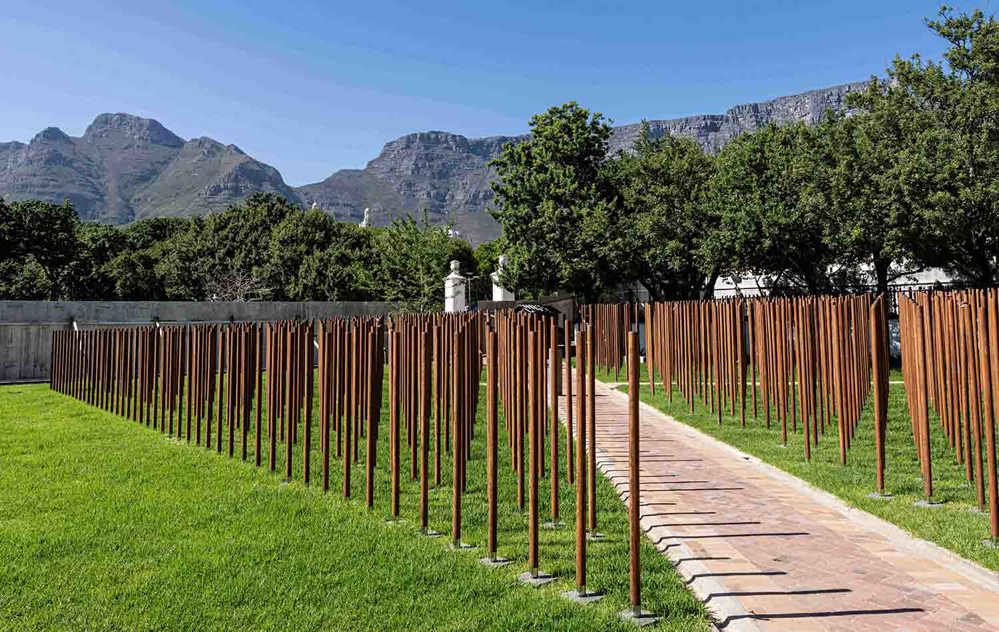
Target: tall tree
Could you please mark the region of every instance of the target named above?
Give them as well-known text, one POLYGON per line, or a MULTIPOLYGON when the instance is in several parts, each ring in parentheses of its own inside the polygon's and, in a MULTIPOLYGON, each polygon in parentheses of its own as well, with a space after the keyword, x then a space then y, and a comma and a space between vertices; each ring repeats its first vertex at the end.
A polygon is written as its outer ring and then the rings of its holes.
POLYGON ((0 204, 0 243, 4 246, 0 254, 0 261, 3 265, 2 273, 6 287, 5 296, 9 298, 19 298, 19 294, 27 293, 32 298, 43 298, 49 300, 65 299, 71 296, 69 265, 79 256, 79 244, 77 238, 78 217, 70 202, 59 205, 37 200, 25 200, 0 204))
POLYGON ((719 219, 719 225, 702 249, 706 256, 720 263, 723 271, 736 274, 748 272, 770 276, 774 285, 811 293, 830 290, 833 283, 831 272, 835 262, 835 254, 829 246, 827 217, 823 212, 823 199, 815 193, 814 182, 818 145, 815 131, 804 124, 797 123, 780 127, 771 125, 738 137, 727 144, 717 157, 717 167, 710 185, 710 201, 719 219))
MULTIPOLYGON (((820 145, 819 156, 815 166, 811 192, 824 199, 828 246, 835 253, 842 269, 858 271, 863 267, 871 270, 878 292, 887 292, 891 281, 924 267, 934 259, 934 249, 941 239, 939 219, 920 202, 929 186, 926 169, 908 148, 909 138, 921 124, 918 117, 904 107, 883 107, 871 112, 845 116, 831 113, 816 130, 820 145)), ((874 79, 868 90, 880 90, 880 81, 874 79)))
POLYGON ((855 98, 854 104, 874 117, 883 132, 899 122, 904 126, 904 143, 897 152, 889 181, 883 184, 928 221, 923 225, 933 231, 922 236, 922 243, 932 247, 916 254, 926 263, 942 265, 976 285, 990 285, 999 281, 999 102, 999 21, 978 11, 956 14, 949 7, 942 7, 937 20, 926 21, 928 26, 950 44, 942 62, 926 61, 917 55, 907 59, 897 58, 888 72, 889 81, 871 83, 866 91, 855 98))
POLYGON ((260 276, 272 290, 272 296, 275 300, 302 299, 302 294, 297 287, 300 269, 304 261, 310 254, 323 250, 337 239, 336 221, 321 211, 313 209, 305 212, 297 211, 288 213, 273 229, 270 236, 267 254, 260 276))
POLYGON ((620 230, 613 231, 621 240, 611 246, 619 252, 613 259, 621 261, 627 277, 639 280, 656 300, 703 298, 711 294, 721 266, 704 255, 703 248, 719 220, 708 203, 708 186, 714 171, 714 160, 693 140, 668 134, 658 139, 651 138, 645 124, 632 154, 624 154, 607 165, 619 193, 621 208, 619 215, 620 230))
POLYGON ((378 253, 376 249, 376 230, 345 223, 335 223, 329 246, 315 249, 305 256, 287 290, 292 300, 317 300, 342 301, 371 300, 377 296, 377 288, 372 287, 372 271, 378 264, 378 253))
POLYGON ((496 196, 496 208, 491 212, 500 224, 509 246, 510 265, 506 276, 516 291, 542 294, 564 289, 574 292, 585 300, 595 300, 603 291, 614 288, 620 279, 606 255, 606 245, 615 221, 615 207, 611 185, 603 169, 611 128, 601 114, 591 114, 573 101, 531 117, 529 138, 519 143, 508 143, 493 163, 499 177, 492 186, 496 196))

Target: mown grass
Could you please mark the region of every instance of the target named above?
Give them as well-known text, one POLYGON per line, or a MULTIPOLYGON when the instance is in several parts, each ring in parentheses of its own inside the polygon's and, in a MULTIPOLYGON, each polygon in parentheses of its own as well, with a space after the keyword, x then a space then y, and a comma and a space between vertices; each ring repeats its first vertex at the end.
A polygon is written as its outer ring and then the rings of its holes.
MULTIPOLYGON (((654 396, 646 383, 640 387, 641 399, 677 419, 839 497, 852 505, 895 524, 920 538, 934 542, 992 570, 999 571, 999 551, 984 544, 989 535, 988 513, 978 513, 975 488, 966 480, 964 465, 959 465, 937 420, 932 419, 933 498, 943 503, 934 508, 916 507, 914 502, 923 498, 923 485, 912 436, 904 385, 890 384, 886 455, 885 489, 892 497, 886 500, 867 497, 876 490, 876 466, 872 412, 870 404, 864 410, 844 466, 840 464, 835 422, 821 434, 819 444, 812 447, 812 460, 805 461, 802 428, 794 433, 788 421, 788 446, 781 445, 780 421, 773 415, 770 429, 766 427, 761 402, 758 419, 754 419, 751 402, 747 405, 747 427, 741 427, 738 415, 732 416, 725 409, 720 426, 715 414, 697 400, 692 414, 686 401, 674 387, 672 403, 659 382, 654 396)), ((613 373, 598 371, 597 378, 613 382, 613 373)), ((891 380, 901 379, 900 374, 892 374, 891 380)))
MULTIPOLYGON (((448 536, 434 539, 418 535, 418 484, 404 478, 401 524, 387 524, 389 479, 387 409, 382 418, 374 510, 363 507, 364 461, 353 468, 353 500, 340 497, 341 462, 334 460, 330 493, 320 491, 318 440, 313 444, 313 485, 301 484, 301 447, 296 447, 294 481, 285 485, 281 465, 276 473, 252 466, 252 432, 249 463, 233 458, 173 438, 50 391, 46 384, 0 387, 0 621, 4 630, 82 629, 121 630, 289 629, 382 630, 631 630, 616 616, 628 600, 628 554, 625 506, 602 476, 598 488, 600 528, 608 537, 589 546, 589 587, 608 594, 600 603, 582 608, 563 599, 559 593, 574 587, 574 490, 562 485, 562 514, 566 529, 540 531, 540 566, 560 579, 537 591, 520 584, 515 577, 526 568, 526 514, 518 512, 509 451, 500 449, 499 554, 514 560, 507 568, 489 570, 478 563, 485 546, 484 434, 481 412, 470 465, 462 539, 480 548, 459 554, 448 550, 448 536)), ((663 615, 662 630, 706 630, 705 608, 690 595, 670 564, 647 541, 642 543, 644 607, 663 615)), ((447 534, 450 529, 449 460, 445 458, 443 488, 431 493, 431 527, 447 534)), ((548 515, 547 478, 541 483, 543 520, 548 515)))

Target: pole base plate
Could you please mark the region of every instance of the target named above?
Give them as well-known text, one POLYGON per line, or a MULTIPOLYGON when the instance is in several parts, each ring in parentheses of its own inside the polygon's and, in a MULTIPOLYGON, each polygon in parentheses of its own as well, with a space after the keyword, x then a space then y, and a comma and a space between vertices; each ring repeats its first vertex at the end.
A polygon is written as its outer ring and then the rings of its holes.
POLYGON ((867 494, 867 498, 879 500, 890 500, 894 497, 889 493, 885 493, 874 492, 867 494))
POLYGON ((484 565, 491 568, 497 568, 509 565, 511 562, 509 559, 501 557, 497 557, 493 559, 486 557, 487 558, 482 558, 478 561, 484 565))
POLYGON ((529 571, 521 573, 518 577, 518 580, 535 588, 543 586, 556 580, 553 575, 539 571, 534 575, 529 571))
POLYGON ((576 589, 561 593, 563 596, 571 601, 584 605, 596 602, 603 598, 603 594, 596 592, 588 591, 580 592, 576 589))
POLYGON ((659 622, 660 618, 652 613, 644 610, 634 608, 630 608, 619 613, 619 617, 624 620, 628 621, 639 627, 645 627, 653 625, 659 622))

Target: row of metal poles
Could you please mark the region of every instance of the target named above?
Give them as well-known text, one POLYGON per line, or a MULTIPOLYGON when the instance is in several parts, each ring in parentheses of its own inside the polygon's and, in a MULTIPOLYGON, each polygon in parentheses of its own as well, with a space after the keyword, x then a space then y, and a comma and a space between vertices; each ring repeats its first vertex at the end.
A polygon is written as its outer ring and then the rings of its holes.
MULTIPOLYGON (((366 506, 374 506, 377 445, 386 380, 389 430, 390 519, 399 519, 402 476, 420 481, 419 521, 421 534, 438 535, 429 529, 429 489, 442 483, 443 454, 452 455, 451 546, 462 549, 462 511, 478 411, 483 360, 486 376, 487 561, 495 565, 504 562, 497 557, 499 412, 502 403, 506 441, 516 478, 518 506, 528 511, 528 582, 546 579, 539 562, 540 479, 549 478, 551 527, 560 528, 559 483, 576 485, 576 596, 594 598, 586 583, 586 539, 598 538, 597 523, 593 326, 560 330, 552 317, 502 311, 497 313, 410 315, 306 321, 115 328, 54 333, 52 388, 187 441, 234 457, 238 448, 241 458, 282 472, 288 481, 299 471, 305 485, 312 480, 314 443, 318 441, 322 490, 330 490, 330 459, 342 459, 342 495, 350 498, 352 466, 364 461, 366 506), (565 467, 561 464, 559 397, 566 412, 565 467)), ((637 448, 634 452, 632 502, 632 608, 639 612, 637 448)), ((633 334, 634 379, 637 385, 637 334, 633 334)), ((637 433, 637 388, 633 424, 637 433)))
MULTIPOLYGON (((698 400, 722 421, 724 411, 745 425, 749 405, 756 420, 762 414, 768 428, 774 418, 779 420, 783 444, 801 423, 805 459, 829 428, 836 428, 840 461, 844 465, 866 402, 870 396, 876 464, 876 495, 886 497, 885 482, 889 379, 887 302, 884 297, 858 296, 675 302, 583 306, 582 311, 594 322, 597 364, 604 370, 618 370, 626 357, 621 341, 626 330, 644 323, 650 391, 661 384, 671 402, 674 389, 685 399, 691 412, 698 400)), ((999 504, 996 500, 995 422, 999 417, 999 340, 992 324, 999 309, 999 289, 959 291, 931 291, 898 294, 901 359, 913 441, 921 468, 926 502, 934 503, 930 408, 937 414, 944 436, 975 491, 979 509, 989 509, 992 541, 999 540, 999 504)))
POLYGON ((911 420, 913 441, 920 461, 926 501, 932 502, 933 478, 930 409, 934 410, 957 464, 963 465, 968 482, 975 487, 978 509, 990 511, 990 530, 993 541, 999 540, 999 494, 997 490, 996 421, 999 417, 999 289, 983 290, 920 292, 898 295, 902 365, 911 420))
MULTIPOLYGON (((750 401, 754 420, 762 415, 768 428, 775 417, 780 423, 782 443, 787 444, 789 432, 796 434, 801 423, 804 457, 810 460, 812 448, 836 421, 841 461, 844 465, 871 383, 871 317, 877 317, 877 326, 882 332, 886 328, 883 301, 876 304, 869 295, 841 297, 811 297, 779 299, 696 301, 583 306, 583 312, 596 326, 597 364, 603 369, 617 371, 624 361, 623 332, 644 321, 649 383, 653 395, 658 381, 665 387, 665 395, 671 403, 675 388, 686 401, 691 412, 699 399, 721 423, 725 410, 744 426, 750 401)), ((887 380, 887 363, 880 368, 883 382, 887 380)))
MULTIPOLYGON (((320 423, 323 488, 329 489, 329 429, 336 431, 336 454, 344 456, 344 495, 350 496, 350 462, 359 460, 358 443, 377 423, 381 405, 381 323, 372 317, 345 320, 152 327, 128 327, 53 333, 52 385, 54 389, 188 441, 234 456, 238 433, 240 457, 246 461, 249 456, 248 436, 252 425, 254 432, 253 460, 259 467, 265 458, 271 471, 278 469, 277 444, 284 442, 284 475, 290 480, 296 455, 293 446, 302 443, 302 473, 305 483, 310 483, 315 369, 320 369, 320 423)), ((372 452, 368 468, 374 467, 372 452)))
MULTIPOLYGON (((403 475, 402 451, 405 446, 409 461, 408 477, 420 481, 420 531, 428 535, 439 535, 429 531, 428 499, 431 477, 436 487, 442 482, 442 449, 452 455, 452 544, 461 548, 462 498, 468 487, 467 465, 471 456, 479 398, 482 363, 481 348, 485 347, 488 358, 489 331, 484 314, 436 314, 427 316, 406 315, 393 318, 388 329, 388 385, 391 494, 390 518, 399 519, 400 480, 403 475), (430 459, 431 444, 433 448, 432 473, 430 459)), ((487 399, 491 396, 487 386, 487 399)))

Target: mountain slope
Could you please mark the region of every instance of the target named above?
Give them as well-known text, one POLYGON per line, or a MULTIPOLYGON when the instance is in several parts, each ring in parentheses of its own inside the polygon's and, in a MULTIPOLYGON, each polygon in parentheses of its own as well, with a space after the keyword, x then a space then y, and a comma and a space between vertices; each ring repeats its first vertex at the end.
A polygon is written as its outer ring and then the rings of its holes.
POLYGON ((203 138, 186 142, 154 120, 119 113, 98 115, 80 138, 70 137, 57 128, 49 128, 36 135, 27 145, 15 142, 0 145, 0 194, 9 199, 39 198, 55 202, 70 200, 82 218, 111 223, 124 223, 138 218, 165 215, 200 215, 220 209, 257 191, 274 191, 297 201, 297 196, 284 182, 277 170, 251 158, 234 146, 203 138))
MULTIPOLYGON (((386 144, 382 152, 363 169, 338 171, 325 180, 295 189, 303 201, 334 212, 343 219, 360 220, 364 209, 370 207, 375 223, 385 223, 393 216, 426 209, 434 221, 452 221, 460 233, 475 244, 499 236, 499 227, 487 211, 493 196, 489 183, 495 175, 489 164, 507 142, 518 142, 526 136, 502 136, 474 139, 451 133, 434 131, 407 135, 386 144)), ((734 137, 770 123, 784 124, 799 120, 814 125, 828 109, 842 110, 847 93, 863 88, 864 83, 853 83, 731 108, 725 114, 692 116, 675 119, 646 121, 654 138, 669 133, 693 138, 709 152, 716 152, 734 137)), ((609 144, 612 153, 628 150, 639 136, 641 123, 615 127, 609 144)))
POLYGON ((155 178, 133 197, 137 218, 168 216, 202 215, 213 210, 219 210, 256 192, 272 192, 298 202, 297 195, 285 184, 277 169, 253 159, 234 145, 225 145, 205 137, 189 140, 155 178))
MULTIPOLYGON (((58 202, 69 199, 83 218, 118 224, 145 217, 202 215, 241 200, 255 192, 275 192, 299 204, 321 208, 346 221, 359 222, 368 208, 376 225, 383 225, 398 217, 426 210, 433 222, 452 222, 460 233, 475 244, 499 236, 499 227, 487 212, 493 197, 489 184, 496 175, 489 164, 507 142, 520 142, 526 136, 499 136, 475 139, 442 131, 414 132, 389 142, 364 169, 338 170, 322 181, 295 188, 289 187, 275 168, 255 160, 236 147, 206 137, 185 141, 155 121, 126 114, 100 114, 80 138, 70 137, 57 128, 44 129, 28 143, 0 143, 0 194, 8 199, 38 198, 58 202)), ((866 85, 856 82, 734 107, 723 113, 647 122, 654 137, 668 133, 691 137, 712 153, 736 136, 770 123, 817 122, 827 109, 843 109, 846 95, 866 85)), ((616 126, 610 141, 611 152, 627 151, 639 136, 641 124, 616 126)))

